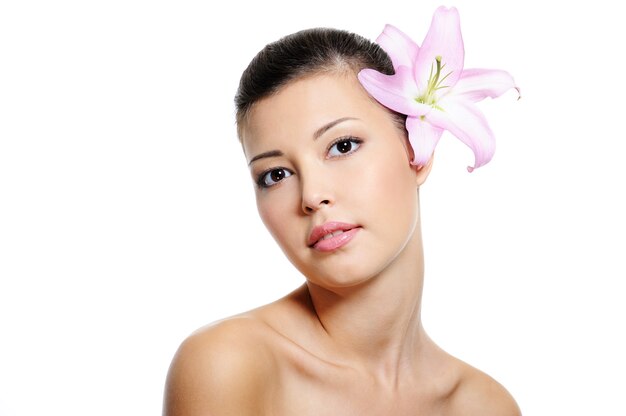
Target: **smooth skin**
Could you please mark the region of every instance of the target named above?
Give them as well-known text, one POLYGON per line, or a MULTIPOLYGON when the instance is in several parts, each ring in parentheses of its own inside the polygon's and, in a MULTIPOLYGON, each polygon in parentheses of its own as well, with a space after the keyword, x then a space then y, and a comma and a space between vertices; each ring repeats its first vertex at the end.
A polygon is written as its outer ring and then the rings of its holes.
POLYGON ((420 314, 424 270, 419 208, 419 188, 428 177, 432 161, 422 168, 409 165, 413 155, 404 131, 397 126, 389 111, 368 96, 351 70, 318 74, 292 82, 271 96, 256 103, 243 131, 243 147, 254 182, 262 183, 255 188, 259 216, 288 258, 306 276, 306 283, 279 301, 200 329, 183 342, 173 360, 167 380, 164 405, 164 416, 289 415, 451 415, 514 416, 522 414, 510 394, 494 379, 444 352, 429 338, 422 326, 420 314), (361 226, 351 242, 332 252, 323 252, 308 246, 307 239, 314 227, 333 220, 361 226))

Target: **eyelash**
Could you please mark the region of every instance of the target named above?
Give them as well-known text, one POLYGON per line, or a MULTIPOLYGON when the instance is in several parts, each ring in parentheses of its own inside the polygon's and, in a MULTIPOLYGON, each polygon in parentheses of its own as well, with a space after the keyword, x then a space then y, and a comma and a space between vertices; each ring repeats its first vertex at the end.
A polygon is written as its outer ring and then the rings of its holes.
MULTIPOLYGON (((290 176, 294 174, 292 171, 286 168, 280 167, 275 167, 264 171, 257 176, 256 183, 258 187, 262 189, 266 189, 275 186, 277 183, 290 176), (283 171, 287 173, 283 178, 277 181, 274 181, 275 183, 271 185, 266 184, 265 181, 269 174, 276 171, 283 171)), ((357 144, 357 148, 343 154, 337 156, 333 156, 333 158, 337 157, 342 158, 347 156, 355 152, 360 146, 363 142, 363 140, 352 136, 344 136, 337 139, 330 144, 326 152, 328 154, 332 148, 341 143, 353 143, 357 144)))
POLYGON ((352 136, 344 136, 339 138, 332 142, 330 146, 328 147, 327 154, 329 153, 332 148, 338 144, 348 142, 354 143, 358 144, 357 149, 355 149, 336 157, 343 157, 351 154, 355 152, 360 146, 363 142, 363 140, 352 136))

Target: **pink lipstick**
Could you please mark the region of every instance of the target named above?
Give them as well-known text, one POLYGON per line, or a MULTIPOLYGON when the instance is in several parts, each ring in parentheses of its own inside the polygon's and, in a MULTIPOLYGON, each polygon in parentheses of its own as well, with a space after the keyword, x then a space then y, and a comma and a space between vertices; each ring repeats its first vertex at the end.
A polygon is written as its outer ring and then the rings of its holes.
POLYGON ((327 222, 327 223, 314 227, 308 239, 308 246, 320 251, 326 252, 335 250, 349 243, 362 227, 352 224, 337 222, 327 222))

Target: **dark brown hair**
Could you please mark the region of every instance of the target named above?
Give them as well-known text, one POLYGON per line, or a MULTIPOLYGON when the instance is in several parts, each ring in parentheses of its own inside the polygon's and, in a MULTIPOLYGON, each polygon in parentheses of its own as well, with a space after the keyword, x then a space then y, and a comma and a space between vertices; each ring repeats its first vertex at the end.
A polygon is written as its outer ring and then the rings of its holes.
MULTIPOLYGON (((346 72, 351 71, 355 74, 363 68, 371 68, 388 75, 394 74, 393 64, 387 53, 378 45, 359 35, 347 31, 328 28, 314 28, 293 33, 265 46, 252 60, 242 74, 235 98, 238 139, 242 140, 242 128, 253 105, 260 100, 273 94, 291 81, 311 75, 326 72, 346 72)), ((398 124, 404 128, 406 116, 392 112, 398 124)))

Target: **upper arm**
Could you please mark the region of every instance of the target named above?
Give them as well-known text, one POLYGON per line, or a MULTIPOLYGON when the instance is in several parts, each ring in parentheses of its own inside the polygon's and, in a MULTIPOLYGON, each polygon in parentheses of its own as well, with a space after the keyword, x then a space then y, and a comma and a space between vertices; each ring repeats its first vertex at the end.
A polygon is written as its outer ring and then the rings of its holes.
POLYGON ((483 373, 477 373, 461 383, 454 395, 453 404, 454 414, 473 416, 521 416, 521 410, 512 396, 501 384, 489 376, 483 373))
POLYGON ((254 337, 246 322, 230 322, 220 324, 191 336, 182 343, 173 359, 168 373, 165 390, 163 416, 219 416, 255 414, 261 404, 263 380, 269 360, 265 350, 254 337))
POLYGON ((518 405, 510 393, 499 383, 490 377, 488 379, 485 383, 483 395, 485 402, 485 411, 479 414, 485 416, 521 416, 521 411, 518 405))

